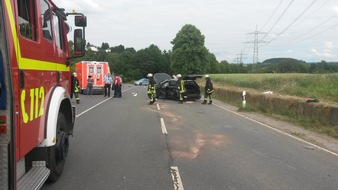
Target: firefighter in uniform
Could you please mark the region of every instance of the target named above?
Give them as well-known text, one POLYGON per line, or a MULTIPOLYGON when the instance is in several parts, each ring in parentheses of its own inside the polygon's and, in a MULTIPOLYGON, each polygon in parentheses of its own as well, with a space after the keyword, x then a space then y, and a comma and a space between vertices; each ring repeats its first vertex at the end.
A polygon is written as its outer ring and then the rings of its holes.
POLYGON ((148 73, 147 78, 149 78, 148 90, 147 93, 150 100, 149 104, 151 105, 152 104, 156 101, 155 95, 156 93, 155 85, 155 81, 153 77, 153 74, 152 73, 148 73))
POLYGON ((181 103, 183 103, 183 98, 185 91, 184 84, 184 80, 182 78, 181 74, 177 74, 176 76, 178 79, 178 84, 177 88, 179 93, 179 103, 183 104, 181 103))
POLYGON ((204 102, 203 100, 202 104, 206 104, 208 99, 209 99, 209 103, 207 104, 212 104, 212 97, 213 89, 213 85, 209 76, 210 75, 205 75, 206 82, 205 87, 204 102))
POLYGON ((79 95, 80 91, 79 81, 77 77, 77 75, 74 71, 73 75, 74 79, 74 91, 75 99, 78 105, 80 103, 80 99, 79 95))

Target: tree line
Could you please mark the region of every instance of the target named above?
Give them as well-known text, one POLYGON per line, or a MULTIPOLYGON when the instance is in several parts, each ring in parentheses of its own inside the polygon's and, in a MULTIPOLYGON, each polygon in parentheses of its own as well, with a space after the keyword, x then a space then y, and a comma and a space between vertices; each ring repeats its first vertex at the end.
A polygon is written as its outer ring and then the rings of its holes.
MULTIPOLYGON (((108 43, 104 42, 97 49, 93 50, 93 45, 88 42, 86 45, 86 53, 84 57, 71 60, 72 63, 83 61, 108 61, 112 72, 123 76, 124 81, 130 81, 145 77, 149 73, 165 72, 171 75, 180 73, 184 75, 189 74, 202 74, 206 73, 210 74, 223 73, 319 73, 338 72, 338 63, 328 63, 324 61, 309 64, 303 61, 290 58, 275 58, 266 60, 261 63, 253 64, 233 64, 225 60, 217 61, 216 56, 210 52, 205 46, 205 36, 201 34, 200 30, 193 25, 188 24, 183 26, 176 36, 171 42, 173 46, 171 50, 167 51, 160 50, 159 47, 153 44, 143 49, 137 51, 131 47, 125 47, 121 45, 110 47, 108 43)), ((69 43, 73 43, 71 40, 69 43)))

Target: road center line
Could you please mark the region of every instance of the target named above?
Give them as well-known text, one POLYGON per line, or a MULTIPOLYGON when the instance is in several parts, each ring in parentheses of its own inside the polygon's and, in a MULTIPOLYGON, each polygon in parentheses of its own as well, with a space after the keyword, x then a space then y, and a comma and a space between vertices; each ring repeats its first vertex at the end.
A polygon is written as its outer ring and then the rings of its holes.
POLYGON ((174 185, 174 189, 177 190, 184 190, 183 184, 180 176, 179 171, 177 166, 172 166, 171 169, 171 173, 174 185))
POLYGON ((160 118, 161 126, 162 132, 163 134, 167 134, 167 132, 163 118, 160 118))

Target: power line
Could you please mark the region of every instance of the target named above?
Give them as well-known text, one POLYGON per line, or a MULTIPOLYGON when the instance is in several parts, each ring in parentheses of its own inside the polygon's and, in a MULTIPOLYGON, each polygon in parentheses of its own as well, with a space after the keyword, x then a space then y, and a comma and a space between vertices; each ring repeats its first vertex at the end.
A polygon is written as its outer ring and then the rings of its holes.
POLYGON ((277 24, 281 19, 290 7, 294 1, 295 0, 291 0, 280 16, 278 17, 276 21, 265 35, 263 36, 262 40, 268 35, 277 24))
POLYGON ((269 22, 271 19, 275 14, 284 0, 281 0, 280 2, 275 9, 272 14, 262 27, 261 26, 260 31, 262 31, 266 25, 268 22, 269 24, 269 22))
MULTIPOLYGON (((336 14, 332 16, 327 19, 321 23, 315 26, 309 30, 308 30, 297 37, 291 40, 284 43, 285 44, 296 41, 301 38, 303 37, 307 34, 313 31, 314 31, 314 29, 318 28, 322 25, 326 23, 337 16, 338 14, 336 14)), ((303 41, 302 39, 301 41, 303 41)))
POLYGON ((314 10, 305 17, 304 18, 304 19, 307 18, 315 13, 320 9, 331 0, 328 0, 326 1, 319 6, 319 7, 314 10))
POLYGON ((321 34, 328 31, 329 30, 333 29, 333 28, 338 26, 338 24, 336 24, 332 26, 319 32, 314 34, 315 35, 309 36, 309 37, 302 40, 297 43, 302 42, 306 40, 321 34))
POLYGON ((270 43, 276 39, 287 30, 302 16, 305 12, 309 10, 312 5, 313 7, 313 4, 318 0, 314 0, 311 2, 312 3, 308 5, 306 9, 304 9, 302 13, 295 18, 283 31, 277 34, 276 38, 272 39, 270 42, 270 43))

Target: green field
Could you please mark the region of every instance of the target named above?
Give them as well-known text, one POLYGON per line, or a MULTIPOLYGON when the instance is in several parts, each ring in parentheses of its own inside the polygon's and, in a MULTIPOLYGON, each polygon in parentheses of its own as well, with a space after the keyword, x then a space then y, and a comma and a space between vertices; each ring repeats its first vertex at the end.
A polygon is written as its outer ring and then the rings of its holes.
POLYGON ((273 91, 274 94, 279 94, 295 96, 307 98, 315 98, 322 102, 333 102, 338 103, 338 73, 328 74, 303 74, 293 73, 291 74, 210 74, 211 78, 215 85, 221 85, 237 87, 253 89, 264 92, 265 91, 273 91))

